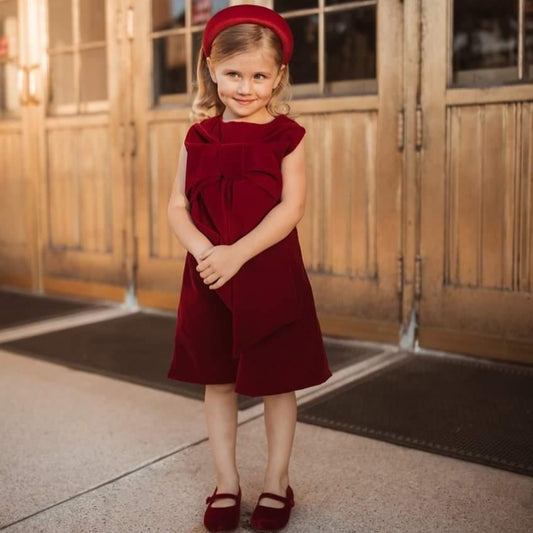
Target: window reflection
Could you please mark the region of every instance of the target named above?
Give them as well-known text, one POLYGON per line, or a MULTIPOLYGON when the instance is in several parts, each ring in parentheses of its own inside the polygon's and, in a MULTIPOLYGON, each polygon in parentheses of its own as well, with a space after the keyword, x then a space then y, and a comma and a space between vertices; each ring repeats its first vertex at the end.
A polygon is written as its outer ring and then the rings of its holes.
POLYGON ((229 5, 228 0, 192 0, 192 8, 191 23, 192 25, 205 24, 212 15, 229 5))
POLYGON ((166 32, 162 34, 152 34, 153 62, 153 103, 157 105, 173 103, 184 103, 192 94, 191 80, 195 84, 197 56, 201 46, 203 28, 206 22, 216 13, 229 6, 229 0, 152 0, 152 32, 166 32))
POLYGON ((159 98, 163 95, 178 94, 187 92, 187 62, 185 42, 185 35, 174 35, 167 37, 159 38, 153 40, 153 91, 155 103, 159 103, 159 98))
MULTIPOLYGON (((172 29, 185 28, 187 23, 186 14, 186 0, 152 0, 152 31, 160 31, 172 29)), ((191 0, 191 10, 190 25, 201 25, 206 23, 212 15, 229 5, 229 0, 191 0)))
POLYGON ((524 8, 525 19, 524 20, 524 57, 525 61, 524 76, 528 79, 533 79, 533 0, 526 0, 524 8))
POLYGON ((50 15, 49 18, 49 44, 50 48, 56 48, 64 46, 71 46, 73 42, 72 11, 72 0, 49 0, 48 5, 50 15))
POLYGON ((196 83, 196 69, 198 60, 198 56, 202 45, 203 32, 202 31, 196 32, 192 34, 192 44, 193 60, 192 64, 193 74, 193 83, 196 83))
POLYGON ((326 14, 326 82, 358 79, 374 79, 376 75, 375 43, 376 39, 375 6, 347 11, 335 12, 326 14))
POLYGON ((299 17, 287 19, 294 36, 294 50, 292 59, 290 64, 291 84, 317 84, 319 79, 318 68, 319 61, 318 56, 318 15, 311 15, 313 16, 299 17))
POLYGON ((50 57, 50 79, 49 102, 53 107, 57 107, 64 105, 72 104, 76 102, 74 91, 74 79, 73 54, 61 54, 59 55, 54 55, 50 57))
POLYGON ((106 0, 48 0, 49 56, 48 113, 55 114, 94 112, 105 110, 107 106, 108 92, 107 31, 106 0))
POLYGON ((280 12, 293 11, 303 9, 314 8, 318 7, 318 0, 274 0, 274 11, 280 12))
POLYGON ((172 28, 182 28, 185 24, 185 0, 152 0, 152 27, 153 31, 160 31, 172 28))
POLYGON ((80 101, 85 102, 107 100, 107 69, 106 48, 100 48, 90 49, 81 52, 80 93, 80 101))
POLYGON ((453 65, 453 83, 469 83, 498 82, 518 79, 518 1, 514 0, 506 2, 499 0, 454 0, 453 65))
POLYGON ((105 12, 105 0, 80 0, 80 39, 82 43, 101 41, 105 41, 106 37, 106 30, 105 25, 106 21, 105 12))
POLYGON ((326 6, 342 4, 348 3, 352 3, 355 1, 360 1, 358 2, 365 1, 367 0, 326 0, 326 6))

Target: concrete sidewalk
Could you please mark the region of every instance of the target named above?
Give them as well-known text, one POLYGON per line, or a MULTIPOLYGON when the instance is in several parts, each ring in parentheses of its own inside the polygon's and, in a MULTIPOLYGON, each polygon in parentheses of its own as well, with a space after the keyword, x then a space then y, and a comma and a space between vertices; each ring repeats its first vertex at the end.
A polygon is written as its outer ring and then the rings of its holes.
MULTIPOLYGON (((169 393, 27 357, 0 351, 1 482, 0 489, 0 530, 12 533, 44 532, 48 533, 201 532, 205 498, 214 490, 214 475, 204 423, 202 402, 169 393)), ((291 482, 297 501, 286 533, 433 532, 525 533, 533 530, 533 478, 526 476, 298 422, 291 466, 291 482)), ((243 488, 242 531, 250 531, 249 518, 260 492, 266 451, 261 405, 239 413, 238 460, 243 488)), ((299 398, 299 403, 358 375, 357 369, 345 369, 334 381, 299 398)), ((372 365, 394 357, 394 347, 366 365, 365 372, 372 371, 372 365)))

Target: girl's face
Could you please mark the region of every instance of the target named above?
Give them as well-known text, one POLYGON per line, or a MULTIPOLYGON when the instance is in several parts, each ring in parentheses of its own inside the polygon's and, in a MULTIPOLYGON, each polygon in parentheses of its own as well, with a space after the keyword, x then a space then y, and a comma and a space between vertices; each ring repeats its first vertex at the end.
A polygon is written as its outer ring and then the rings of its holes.
POLYGON ((217 85, 218 96, 225 106, 223 117, 225 121, 232 120, 252 122, 267 122, 272 118, 266 107, 270 101, 273 91, 279 84, 284 66, 279 69, 274 60, 273 55, 264 49, 259 48, 255 50, 237 54, 214 64, 207 57, 207 61, 212 79, 217 85))

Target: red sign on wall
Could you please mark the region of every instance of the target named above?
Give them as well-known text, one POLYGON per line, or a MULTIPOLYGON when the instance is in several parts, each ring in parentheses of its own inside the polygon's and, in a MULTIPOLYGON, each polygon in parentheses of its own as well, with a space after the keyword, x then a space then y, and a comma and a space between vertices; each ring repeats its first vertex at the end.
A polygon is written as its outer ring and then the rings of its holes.
POLYGON ((209 20, 211 13, 211 0, 197 0, 193 3, 192 10, 192 24, 201 24, 206 22, 209 20))
POLYGON ((0 58, 7 58, 9 55, 9 50, 8 37, 6 36, 0 36, 0 58))

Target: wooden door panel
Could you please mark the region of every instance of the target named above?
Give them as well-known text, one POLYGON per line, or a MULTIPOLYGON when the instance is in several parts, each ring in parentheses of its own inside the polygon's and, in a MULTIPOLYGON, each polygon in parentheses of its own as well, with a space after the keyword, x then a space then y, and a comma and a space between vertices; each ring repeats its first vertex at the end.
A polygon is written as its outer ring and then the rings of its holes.
POLYGON ((419 305, 419 342, 421 346, 522 361, 533 362, 532 233, 532 120, 531 85, 457 88, 450 84, 448 66, 452 2, 441 0, 437 2, 423 1, 422 18, 425 25, 422 46, 422 80, 421 103, 424 116, 424 131, 421 162, 421 194, 420 253, 422 261, 422 290, 419 305))
POLYGON ((173 233, 168 222, 167 209, 169 199, 176 172, 180 147, 189 126, 189 124, 181 122, 154 122, 149 125, 149 138, 148 143, 150 156, 149 169, 146 181, 147 195, 141 194, 144 200, 144 204, 149 206, 149 238, 141 240, 141 246, 140 251, 144 252, 145 258, 166 260, 170 259, 185 260, 185 251, 173 233))
POLYGON ((177 168, 180 146, 190 125, 187 120, 155 120, 149 116, 145 116, 145 120, 139 124, 140 137, 143 141, 139 154, 138 162, 143 164, 136 192, 136 231, 139 239, 138 252, 137 296, 140 304, 158 307, 174 308, 177 302, 177 297, 181 281, 181 270, 184 264, 186 252, 177 239, 170 227, 167 216, 167 207, 177 168))
POLYGON ((365 112, 347 112, 300 116, 299 121, 307 130, 306 140, 308 191, 306 213, 299 227, 303 252, 308 271, 361 279, 374 279, 377 273, 376 236, 376 172, 377 112, 371 109, 365 112))
POLYGON ((113 244, 113 233, 112 178, 109 160, 108 124, 104 123, 98 126, 90 127, 75 125, 69 128, 54 129, 50 127, 47 131, 47 156, 49 176, 45 193, 47 212, 48 241, 51 255, 57 250, 74 250, 81 253, 91 253, 108 254, 112 252, 113 244))
POLYGON ((507 103, 473 106, 451 107, 447 109, 447 129, 449 133, 446 148, 447 153, 445 227, 447 234, 445 238, 445 283, 456 286, 515 291, 531 291, 530 265, 531 251, 530 214, 531 210, 530 170, 523 154, 531 153, 531 144, 529 132, 531 127, 531 103, 507 103), (520 265, 525 275, 520 276, 520 265))
POLYGON ((52 291, 54 278, 67 278, 90 284, 94 282, 125 287, 126 281, 124 258, 124 232, 125 224, 123 175, 117 162, 117 153, 111 153, 110 144, 111 129, 108 117, 101 117, 98 124, 85 124, 83 118, 76 117, 56 128, 51 122, 45 131, 46 180, 42 183, 42 210, 43 266, 45 283, 52 291))
MULTIPOLYGON (((395 266, 385 264, 382 253, 378 253, 378 224, 384 234, 389 230, 385 219, 378 221, 377 196, 378 167, 376 157, 378 151, 377 142, 378 112, 370 106, 367 110, 352 112, 313 114, 304 114, 297 118, 307 130, 306 141, 308 188, 306 212, 298 227, 299 235, 305 262, 313 287, 318 310, 327 332, 343 330, 348 335, 368 338, 356 324, 367 324, 369 320, 395 323, 398 309, 395 288, 379 277, 378 261, 382 261, 381 268, 387 278, 387 265, 391 272, 395 266)), ((392 326, 387 340, 397 340, 397 326, 392 326)), ((399 213, 389 212, 390 219, 395 218, 399 213)))

